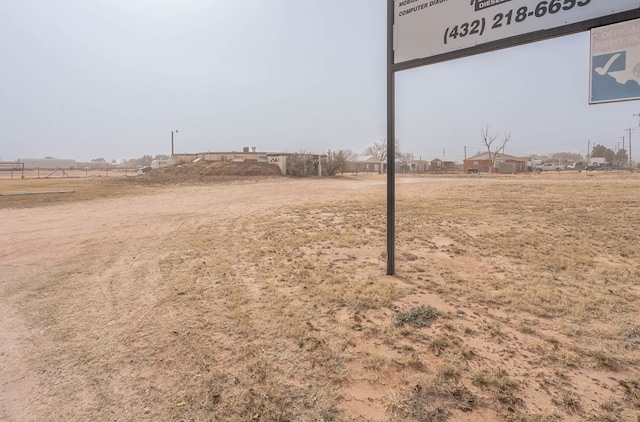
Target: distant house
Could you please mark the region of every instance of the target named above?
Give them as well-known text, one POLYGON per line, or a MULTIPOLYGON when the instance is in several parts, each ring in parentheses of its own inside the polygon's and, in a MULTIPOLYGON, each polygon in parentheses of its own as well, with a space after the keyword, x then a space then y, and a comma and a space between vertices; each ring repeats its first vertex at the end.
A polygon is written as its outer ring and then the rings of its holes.
POLYGON ((438 172, 441 171, 450 171, 455 169, 455 163, 452 161, 448 161, 442 160, 438 158, 434 158, 436 159, 431 160, 429 164, 430 171, 438 172))
POLYGON ((386 163, 372 156, 358 156, 353 159, 348 161, 346 164, 344 172, 347 173, 352 173, 356 174, 361 173, 374 173, 381 174, 385 171, 386 167, 386 163))
POLYGON ((491 162, 488 151, 468 158, 463 161, 463 172, 468 173, 474 172, 511 174, 525 172, 527 171, 527 166, 528 158, 518 157, 499 153, 495 155, 495 161, 493 167, 491 166, 491 162))
POLYGON ((429 163, 428 161, 419 159, 420 160, 411 160, 408 164, 409 168, 409 172, 414 173, 425 173, 428 171, 429 167, 429 163))

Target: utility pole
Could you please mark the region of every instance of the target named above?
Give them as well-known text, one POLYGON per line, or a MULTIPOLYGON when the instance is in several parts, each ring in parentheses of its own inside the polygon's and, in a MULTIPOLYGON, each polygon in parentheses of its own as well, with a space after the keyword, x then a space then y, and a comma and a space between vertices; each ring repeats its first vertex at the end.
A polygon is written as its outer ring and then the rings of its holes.
MULTIPOLYGON (((632 164, 631 147, 631 141, 630 139, 629 146, 629 153, 630 171, 632 168, 632 164)), ((639 118, 639 127, 640 125, 640 113, 632 115, 634 116, 638 116, 639 118)))
MULTIPOLYGON (((174 131, 171 131, 171 159, 173 158, 174 152, 174 131)), ((178 133, 178 131, 176 128, 175 133, 178 133)))
POLYGON ((464 146, 464 157, 465 161, 467 157, 467 148, 468 147, 464 146))
POLYGON ((587 159, 587 166, 590 165, 590 141, 588 141, 587 159))
POLYGON ((628 157, 630 166, 630 170, 632 169, 631 162, 631 131, 635 129, 628 128, 629 138, 629 153, 628 157))

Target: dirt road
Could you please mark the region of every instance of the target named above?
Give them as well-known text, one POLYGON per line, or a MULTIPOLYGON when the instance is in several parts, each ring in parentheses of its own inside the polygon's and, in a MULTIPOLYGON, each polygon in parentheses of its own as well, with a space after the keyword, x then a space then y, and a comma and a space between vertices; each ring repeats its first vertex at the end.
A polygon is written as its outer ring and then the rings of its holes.
MULTIPOLYGON (((146 189, 138 195, 110 198, 106 192, 102 198, 87 202, 76 202, 25 209, 20 197, 22 209, 0 208, 0 231, 2 238, 0 255, 0 377, 0 420, 16 421, 57 419, 65 415, 76 416, 86 414, 84 407, 100 401, 89 385, 73 386, 65 385, 77 381, 71 373, 75 364, 67 360, 64 350, 56 351, 55 347, 65 343, 50 337, 47 331, 55 325, 54 309, 36 309, 40 306, 66 306, 62 304, 43 303, 41 295, 56 295, 57 287, 68 289, 61 298, 65 303, 81 299, 71 297, 80 293, 83 287, 68 286, 79 273, 86 277, 81 283, 94 283, 95 289, 76 310, 69 310, 65 317, 76 329, 87 321, 86 311, 97 325, 89 324, 91 329, 99 332, 111 325, 120 323, 119 316, 131 302, 108 305, 108 299, 118 294, 98 283, 109 279, 132 276, 132 263, 144 262, 145 271, 156 272, 173 253, 174 239, 184 239, 203 227, 223 233, 234 231, 245 222, 257 220, 264 216, 278 214, 278 209, 295 205, 304 207, 331 201, 347 201, 354 193, 366 191, 380 196, 384 189, 384 178, 353 183, 329 179, 300 181, 283 178, 257 182, 248 181, 195 187, 159 187, 146 189), (61 398, 59 385, 74 390, 81 389, 61 398), (52 403, 66 408, 52 409, 52 403)), ((148 306, 151 298, 130 298, 136 306, 148 306)), ((144 294, 153 294, 154 286, 144 294)), ((245 236, 256 236, 250 230, 245 236)))

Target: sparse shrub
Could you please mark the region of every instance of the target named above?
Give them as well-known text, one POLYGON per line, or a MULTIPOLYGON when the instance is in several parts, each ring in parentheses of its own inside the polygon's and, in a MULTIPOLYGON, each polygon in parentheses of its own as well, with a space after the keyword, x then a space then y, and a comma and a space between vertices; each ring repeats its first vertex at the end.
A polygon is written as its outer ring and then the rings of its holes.
POLYGON ((339 150, 328 150, 325 155, 322 159, 322 169, 325 174, 329 176, 334 176, 339 173, 344 173, 347 163, 351 160, 357 156, 354 152, 347 149, 341 149, 339 150))
POLYGON ((434 351, 436 355, 438 355, 444 350, 450 346, 450 343, 448 337, 444 336, 439 336, 435 338, 430 342, 430 348, 434 351))
POLYGON ((405 253, 401 256, 408 261, 414 261, 418 259, 419 258, 415 255, 411 253, 405 253))
POLYGON ((595 359, 599 366, 612 371, 619 371, 623 369, 624 365, 622 361, 612 353, 604 349, 597 350, 588 352, 590 356, 595 359))
POLYGON ((537 327, 535 321, 526 320, 522 320, 519 325, 518 327, 519 331, 523 333, 524 334, 535 334, 537 331, 537 327))
POLYGON ((589 420, 593 421, 604 422, 621 422, 626 420, 623 416, 618 402, 613 400, 600 403, 599 407, 594 409, 590 414, 589 420))
POLYGON ((405 389, 399 393, 394 393, 384 399, 388 411, 401 420, 407 420, 443 422, 449 419, 452 410, 468 411, 473 409, 476 405, 476 397, 463 385, 459 383, 456 376, 444 376, 445 372, 452 371, 458 373, 455 369, 445 369, 434 377, 417 377, 411 387, 405 389))
POLYGON ((439 316, 439 312, 434 307, 421 305, 420 307, 413 308, 406 312, 400 312, 395 315, 395 324, 399 326, 406 323, 416 327, 427 327, 439 316))
POLYGON ((306 177, 316 175, 317 171, 318 163, 313 161, 313 155, 303 152, 295 154, 288 155, 286 166, 287 175, 298 177, 306 177))
POLYGON ((577 412, 579 411, 581 407, 579 401, 579 400, 574 394, 568 393, 567 392, 563 394, 562 402, 563 406, 567 408, 569 411, 573 412, 577 412))
POLYGON ((440 376, 448 380, 457 380, 460 378, 460 374, 457 368, 456 368, 452 366, 447 366, 440 369, 440 376))
POLYGON ((489 382, 485 374, 481 373, 476 373, 472 379, 472 383, 477 386, 486 386, 489 382))
POLYGON ((640 380, 633 380, 629 382, 623 381, 619 381, 619 384, 624 388, 626 400, 631 402, 636 409, 640 409, 640 380))
POLYGON ((640 347, 640 326, 632 326, 624 331, 623 336, 623 348, 630 350, 634 350, 640 347))
POLYGON ((498 368, 495 372, 491 383, 497 390, 503 393, 511 393, 519 388, 518 382, 510 377, 509 376, 507 371, 503 368, 498 368))
POLYGON ((476 352, 473 349, 469 348, 465 348, 461 350, 461 356, 466 359, 471 359, 475 357, 476 356, 476 352))

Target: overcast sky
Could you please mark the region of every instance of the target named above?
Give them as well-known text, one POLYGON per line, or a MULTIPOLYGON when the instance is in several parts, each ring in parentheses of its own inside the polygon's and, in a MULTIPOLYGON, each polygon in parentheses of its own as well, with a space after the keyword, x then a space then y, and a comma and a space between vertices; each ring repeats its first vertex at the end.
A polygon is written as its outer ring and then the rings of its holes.
MULTIPOLYGON (((176 129, 175 152, 237 151, 246 146, 269 152, 319 152, 346 147, 358 152, 386 136, 386 0, 241 0, 4 0, 0 2, 0 161, 49 156, 85 161, 101 157, 110 161, 171 152, 171 131, 176 129)), ((510 131, 513 137, 505 152, 515 155, 569 151, 586 155, 589 141, 615 149, 630 128, 638 129, 639 101, 589 105, 589 33, 565 37, 397 73, 397 133, 401 150, 426 159, 461 160, 483 149, 479 133, 487 123, 495 133, 510 131)), ((633 157, 640 160, 640 129, 631 133, 637 149, 633 157)))

